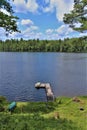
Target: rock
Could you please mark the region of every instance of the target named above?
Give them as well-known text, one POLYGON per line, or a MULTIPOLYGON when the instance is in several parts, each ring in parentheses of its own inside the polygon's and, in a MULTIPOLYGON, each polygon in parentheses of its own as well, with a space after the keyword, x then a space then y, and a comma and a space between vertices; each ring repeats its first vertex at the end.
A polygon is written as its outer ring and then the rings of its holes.
POLYGON ((72 100, 75 102, 80 102, 80 99, 78 97, 74 97, 72 100))

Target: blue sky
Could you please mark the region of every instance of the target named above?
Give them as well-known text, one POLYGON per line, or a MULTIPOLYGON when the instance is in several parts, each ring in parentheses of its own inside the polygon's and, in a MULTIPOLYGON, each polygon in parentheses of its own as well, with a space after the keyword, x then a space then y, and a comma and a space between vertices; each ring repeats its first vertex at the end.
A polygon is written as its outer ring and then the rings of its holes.
MULTIPOLYGON (((19 17, 19 19, 17 23, 19 30, 21 30, 21 33, 17 33, 17 32, 11 34, 7 37, 6 38, 4 29, 0 28, 0 35, 2 39, 11 39, 9 38, 16 39, 21 39, 19 38, 28 39, 38 39, 36 38, 43 39, 54 39, 52 40, 59 39, 63 39, 69 37, 69 38, 82 36, 83 35, 87 35, 87 34, 77 33, 79 32, 74 31, 67 25, 63 23, 63 19, 64 13, 69 13, 73 8, 73 1, 75 0, 14 0, 14 2, 11 2, 11 4, 15 13, 15 15, 19 17)), ((4 10, 1 10, 5 13, 8 13, 4 10)))

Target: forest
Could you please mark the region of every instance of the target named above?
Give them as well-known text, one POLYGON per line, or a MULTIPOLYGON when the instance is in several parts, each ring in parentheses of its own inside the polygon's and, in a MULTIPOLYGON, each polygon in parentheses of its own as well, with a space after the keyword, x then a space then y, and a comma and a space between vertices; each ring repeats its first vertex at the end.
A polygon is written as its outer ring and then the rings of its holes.
POLYGON ((60 40, 40 40, 38 39, 34 40, 36 39, 29 40, 25 40, 21 38, 20 40, 14 39, 9 40, 9 39, 5 41, 0 40, 0 51, 3 52, 3 51, 8 52, 87 52, 87 36, 83 36, 85 37, 73 38, 67 38, 63 40, 59 39, 60 40))

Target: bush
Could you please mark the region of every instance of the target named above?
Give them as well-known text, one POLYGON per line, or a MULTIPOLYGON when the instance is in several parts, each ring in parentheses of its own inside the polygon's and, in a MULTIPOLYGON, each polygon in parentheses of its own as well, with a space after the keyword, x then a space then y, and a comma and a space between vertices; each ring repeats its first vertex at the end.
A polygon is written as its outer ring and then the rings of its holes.
POLYGON ((0 102, 1 104, 7 102, 7 99, 5 97, 1 96, 0 97, 0 102))
POLYGON ((73 122, 66 119, 59 119, 57 120, 53 118, 46 118, 42 117, 37 113, 30 116, 31 115, 16 115, 4 114, 6 115, 0 114, 0 130, 82 130, 76 126, 77 125, 73 123, 73 122))
POLYGON ((5 109, 1 103, 0 106, 0 112, 3 112, 5 109))

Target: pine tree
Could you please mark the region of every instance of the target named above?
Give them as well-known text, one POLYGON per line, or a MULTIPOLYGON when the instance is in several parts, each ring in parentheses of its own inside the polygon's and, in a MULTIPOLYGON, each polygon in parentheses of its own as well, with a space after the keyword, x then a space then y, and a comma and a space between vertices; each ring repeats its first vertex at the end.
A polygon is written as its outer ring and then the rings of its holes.
POLYGON ((73 30, 79 31, 82 32, 87 31, 87 0, 74 0, 74 6, 73 10, 69 13, 68 14, 64 14, 64 16, 63 20, 65 24, 69 24, 70 27, 74 29, 73 30), (77 26, 78 23, 79 26, 77 26))
POLYGON ((9 2, 9 0, 0 0, 0 27, 4 28, 6 30, 7 34, 10 33, 15 32, 19 32, 17 25, 17 23, 18 17, 17 17, 13 15, 14 13, 12 7, 9 2), (3 12, 2 9, 8 12, 8 14, 3 12))

